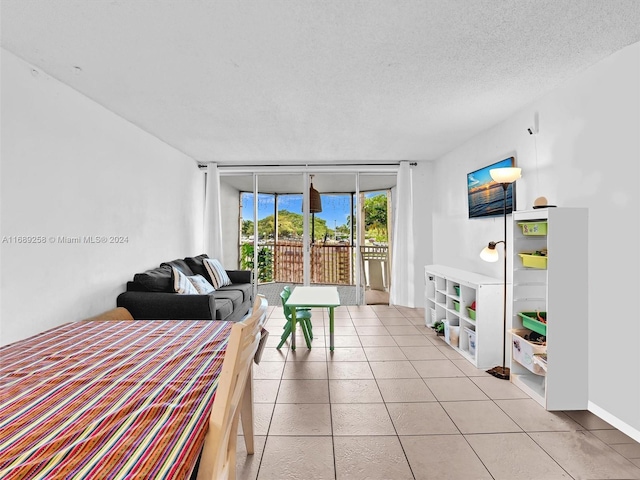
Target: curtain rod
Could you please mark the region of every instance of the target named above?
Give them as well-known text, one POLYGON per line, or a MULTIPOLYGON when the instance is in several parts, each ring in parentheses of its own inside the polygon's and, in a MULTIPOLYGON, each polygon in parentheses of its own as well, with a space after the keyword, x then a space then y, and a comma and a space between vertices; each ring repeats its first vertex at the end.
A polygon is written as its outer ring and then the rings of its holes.
MULTIPOLYGON (((254 164, 250 165, 246 164, 218 164, 218 169, 247 170, 252 172, 258 169, 274 168, 295 169, 323 169, 336 168, 340 169, 347 168, 352 169, 360 167, 365 168, 370 168, 374 169, 378 167, 399 167, 400 162, 394 162, 390 163, 372 163, 368 164, 364 163, 352 163, 330 164, 254 164)), ((208 163, 199 163, 197 168, 207 168, 208 163)), ((409 166, 417 166, 417 162, 410 162, 409 166)))

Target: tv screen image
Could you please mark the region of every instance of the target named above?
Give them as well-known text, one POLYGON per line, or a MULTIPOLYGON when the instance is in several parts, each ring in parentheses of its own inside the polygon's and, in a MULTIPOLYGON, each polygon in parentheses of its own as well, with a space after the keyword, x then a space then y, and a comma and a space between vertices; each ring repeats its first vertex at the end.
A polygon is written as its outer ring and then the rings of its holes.
MULTIPOLYGON (((508 158, 467 174, 469 218, 476 218, 503 215, 504 207, 504 195, 502 185, 493 181, 490 175, 490 170, 495 168, 514 167, 516 162, 513 156, 508 158)), ((512 213, 515 208, 515 197, 514 193, 515 183, 511 183, 507 189, 507 214, 512 213)))

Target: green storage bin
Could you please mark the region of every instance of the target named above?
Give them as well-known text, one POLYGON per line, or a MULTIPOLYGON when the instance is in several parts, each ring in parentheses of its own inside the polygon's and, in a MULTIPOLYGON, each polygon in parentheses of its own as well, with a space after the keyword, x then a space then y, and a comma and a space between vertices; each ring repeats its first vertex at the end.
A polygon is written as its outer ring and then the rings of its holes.
POLYGON ((468 307, 467 306, 467 311, 469 316, 472 320, 476 320, 476 311, 468 307))
POLYGON ((458 285, 454 285, 454 287, 453 287, 456 294, 457 295, 459 296, 460 294, 460 286, 458 285))
POLYGON ((536 222, 518 222, 518 224, 521 228, 524 235, 535 235, 539 236, 547 234, 547 221, 538 221, 536 222))
POLYGON ((454 300, 453 302, 454 306, 454 309, 459 312, 460 310, 460 304, 459 302, 454 300))
MULTIPOLYGON (((541 335, 546 335, 547 325, 537 320, 537 312, 521 312, 517 314, 522 318, 524 328, 525 327, 541 335)), ((540 312, 540 314, 546 321, 546 312, 540 312)))
POLYGON ((521 257, 522 263, 524 267, 542 269, 547 269, 547 256, 535 255, 531 253, 519 253, 518 255, 521 257))

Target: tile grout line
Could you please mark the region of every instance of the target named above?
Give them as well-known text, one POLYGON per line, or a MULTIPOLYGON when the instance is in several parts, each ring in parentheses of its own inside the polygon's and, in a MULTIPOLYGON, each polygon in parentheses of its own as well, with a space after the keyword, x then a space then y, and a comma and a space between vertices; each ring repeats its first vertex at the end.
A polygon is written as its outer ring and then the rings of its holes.
POLYGON ((520 427, 524 434, 526 434, 528 438, 530 438, 532 442, 538 446, 556 465, 572 479, 576 480, 566 469, 562 467, 558 461, 541 445, 530 435, 530 432, 521 427, 515 419, 505 410, 492 398, 492 400, 497 407, 499 409, 519 427, 520 427))
MULTIPOLYGON (((327 394, 329 398, 329 423, 331 426, 331 451, 333 455, 333 479, 338 480, 338 463, 336 460, 336 446, 335 433, 333 430, 333 406, 331 402, 331 384, 329 374, 329 356, 332 352, 331 351, 331 346, 327 347, 326 343, 327 339, 326 334, 324 337, 325 343, 324 350, 325 360, 324 358, 327 375, 327 394)), ((324 324, 323 326, 323 333, 324 331, 324 324)))
MULTIPOLYGON (((255 479, 257 480, 259 477, 262 464, 267 447, 267 443, 269 439, 269 433, 273 419, 278 397, 282 383, 283 378, 287 360, 291 351, 290 347, 289 347, 285 356, 284 364, 280 377, 278 385, 278 389, 276 393, 276 397, 274 400, 273 409, 270 416, 269 423, 265 436, 265 440, 257 470, 255 479)), ((274 309, 271 313, 275 312, 275 307, 274 309)))
MULTIPOLYGON (((410 461, 404 446, 401 440, 396 426, 394 422, 386 402, 379 386, 378 379, 374 374, 374 380, 381 396, 382 400, 395 432, 396 432, 396 437, 401 449, 412 476, 414 480, 416 480, 416 476, 411 465, 410 461)), ((373 371, 373 370, 369 364, 369 368, 373 371)), ((366 350, 365 355, 366 357, 366 350)))

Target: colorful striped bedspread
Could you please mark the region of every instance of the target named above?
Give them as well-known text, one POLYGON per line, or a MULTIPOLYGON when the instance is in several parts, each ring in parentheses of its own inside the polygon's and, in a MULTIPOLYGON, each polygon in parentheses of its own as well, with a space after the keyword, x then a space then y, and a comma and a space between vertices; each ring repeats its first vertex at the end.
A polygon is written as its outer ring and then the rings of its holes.
POLYGON ((0 349, 0 479, 188 479, 201 450, 232 324, 228 322, 175 320, 171 321, 91 321, 70 323, 0 349))

